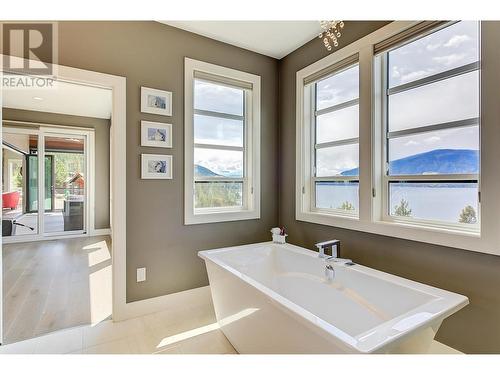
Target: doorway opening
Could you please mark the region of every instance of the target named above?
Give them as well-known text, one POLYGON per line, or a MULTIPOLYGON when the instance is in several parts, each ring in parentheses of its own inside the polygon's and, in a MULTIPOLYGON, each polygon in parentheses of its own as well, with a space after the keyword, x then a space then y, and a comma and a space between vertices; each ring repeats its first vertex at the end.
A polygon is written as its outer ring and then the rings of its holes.
POLYGON ((2 285, 2 345, 28 339, 62 329, 85 325, 94 325, 112 316, 112 268, 113 256, 111 236, 111 184, 110 135, 112 104, 112 91, 107 88, 60 81, 52 91, 34 92, 29 89, 3 93, 2 115, 2 285))

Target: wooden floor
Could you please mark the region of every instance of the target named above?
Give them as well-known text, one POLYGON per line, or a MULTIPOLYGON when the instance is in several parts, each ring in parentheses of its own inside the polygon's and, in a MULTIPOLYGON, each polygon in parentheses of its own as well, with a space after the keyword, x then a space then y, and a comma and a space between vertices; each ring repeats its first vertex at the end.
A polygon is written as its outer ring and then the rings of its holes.
POLYGON ((4 343, 11 343, 42 335, 62 329, 87 324, 95 324, 108 318, 111 314, 112 293, 111 284, 111 245, 109 236, 87 237, 59 240, 33 242, 3 245, 3 277, 4 343))

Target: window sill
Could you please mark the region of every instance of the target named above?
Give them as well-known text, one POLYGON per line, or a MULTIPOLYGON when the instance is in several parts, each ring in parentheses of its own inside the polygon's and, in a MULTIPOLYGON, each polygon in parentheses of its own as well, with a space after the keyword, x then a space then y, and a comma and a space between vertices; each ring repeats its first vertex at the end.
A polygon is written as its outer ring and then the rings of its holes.
POLYGON ((380 235, 443 246, 487 253, 496 255, 500 255, 500 249, 498 249, 498 244, 488 242, 481 235, 479 231, 475 232, 471 231, 463 231, 456 228, 443 228, 433 227, 416 223, 404 223, 393 221, 382 221, 378 220, 370 221, 349 217, 345 217, 314 212, 296 212, 296 220, 329 226, 365 232, 380 235))
POLYGON ((312 209, 311 214, 316 214, 323 215, 331 217, 336 217, 340 218, 349 219, 359 220, 359 212, 355 211, 348 211, 332 209, 325 209, 317 208, 313 210, 312 209))
POLYGON ((201 224, 210 223, 227 222, 234 221, 251 220, 260 219, 260 212, 256 210, 230 210, 226 211, 217 211, 219 212, 210 211, 202 213, 198 213, 190 215, 185 216, 184 224, 186 225, 201 224))
POLYGON ((480 238, 480 225, 471 225, 467 226, 463 224, 459 224, 455 225, 452 224, 448 225, 437 222, 422 220, 406 220, 402 218, 392 217, 383 220, 375 221, 375 222, 383 225, 386 224, 405 227, 416 229, 420 229, 444 233, 447 233, 451 235, 458 235, 471 236, 475 237, 480 238))

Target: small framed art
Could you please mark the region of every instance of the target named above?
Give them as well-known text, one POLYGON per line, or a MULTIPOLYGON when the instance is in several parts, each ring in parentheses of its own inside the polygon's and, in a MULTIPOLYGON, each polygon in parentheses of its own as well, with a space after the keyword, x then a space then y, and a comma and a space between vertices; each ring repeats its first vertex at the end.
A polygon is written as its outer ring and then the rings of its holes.
POLYGON ((141 179, 172 179, 172 155, 165 155, 145 154, 141 154, 141 179))
POLYGON ((141 121, 141 146, 157 147, 168 148, 172 148, 172 124, 147 121, 141 121))
POLYGON ((172 116, 172 92, 166 91, 150 88, 145 87, 141 87, 141 112, 145 113, 149 113, 170 116, 172 116))

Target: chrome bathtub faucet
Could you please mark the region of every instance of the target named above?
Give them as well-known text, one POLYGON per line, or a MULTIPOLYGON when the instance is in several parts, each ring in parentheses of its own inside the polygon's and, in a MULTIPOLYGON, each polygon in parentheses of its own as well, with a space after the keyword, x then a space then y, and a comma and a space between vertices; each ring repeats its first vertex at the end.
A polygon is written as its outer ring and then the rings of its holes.
POLYGON ((337 263, 347 263, 351 262, 351 259, 345 259, 340 257, 340 240, 330 240, 315 244, 319 251, 318 258, 324 258, 327 262, 331 261, 337 263), (327 256, 324 251, 329 247, 332 249, 331 256, 327 256))
POLYGON ((331 240, 318 243, 314 245, 318 248, 319 254, 317 255, 321 258, 325 258, 326 257, 325 250, 326 248, 331 247, 332 250, 331 257, 335 258, 339 258, 340 256, 340 240, 331 240))

